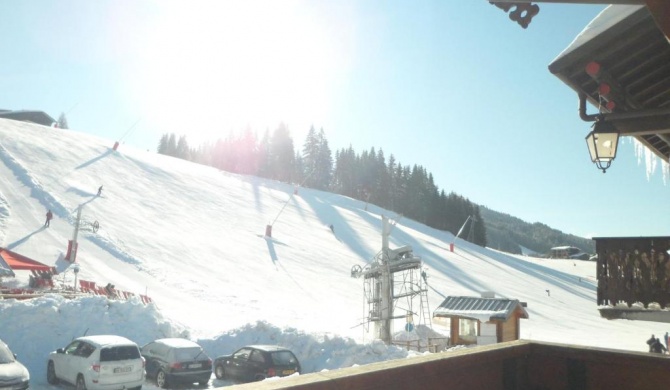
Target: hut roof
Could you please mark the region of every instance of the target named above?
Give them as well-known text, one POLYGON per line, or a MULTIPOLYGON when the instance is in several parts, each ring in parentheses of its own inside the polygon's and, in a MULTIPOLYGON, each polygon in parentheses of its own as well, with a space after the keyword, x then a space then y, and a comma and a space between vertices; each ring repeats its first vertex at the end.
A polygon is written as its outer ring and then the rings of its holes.
POLYGON ((455 316, 476 319, 484 322, 498 320, 506 321, 515 311, 519 310, 521 314, 521 318, 528 318, 528 314, 524 306, 518 300, 514 300, 499 298, 490 298, 455 296, 451 296, 446 298, 438 308, 434 312, 433 317, 451 317, 455 316))

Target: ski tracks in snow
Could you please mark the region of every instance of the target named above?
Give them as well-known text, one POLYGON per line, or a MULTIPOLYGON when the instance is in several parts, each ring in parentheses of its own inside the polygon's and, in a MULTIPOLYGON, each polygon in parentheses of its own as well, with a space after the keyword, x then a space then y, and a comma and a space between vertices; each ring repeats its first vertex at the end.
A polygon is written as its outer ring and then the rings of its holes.
MULTIPOLYGON (((0 159, 5 165, 15 176, 20 182, 30 189, 30 196, 34 198, 46 208, 50 210, 61 219, 74 226, 76 219, 75 214, 66 207, 46 190, 44 185, 17 161, 11 154, 11 153, 0 144, 0 159)), ((81 229, 80 231, 90 242, 119 259, 129 264, 140 266, 143 262, 122 249, 118 243, 110 237, 99 231, 97 234, 81 229)), ((0 193, 0 228, 4 227, 9 215, 9 205, 5 197, 0 193)))
POLYGON ((46 191, 44 187, 37 178, 34 177, 0 144, 0 160, 10 169, 20 182, 30 189, 30 196, 38 200, 46 209, 49 209, 61 219, 66 219, 70 224, 73 222, 73 218, 70 212, 59 201, 46 191))
POLYGON ((1 191, 0 194, 0 243, 4 242, 4 233, 5 229, 10 213, 10 208, 9 204, 1 191))

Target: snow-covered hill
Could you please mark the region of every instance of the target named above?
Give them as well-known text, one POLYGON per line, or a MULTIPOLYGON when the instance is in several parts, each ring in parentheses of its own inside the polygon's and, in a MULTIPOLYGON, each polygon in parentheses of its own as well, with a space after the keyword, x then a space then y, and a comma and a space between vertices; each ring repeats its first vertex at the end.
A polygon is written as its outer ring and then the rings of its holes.
MULTIPOLYGON (((397 220, 390 238, 391 248, 409 244, 422 259, 428 275, 430 309, 436 308, 447 295, 478 295, 484 291, 527 302, 530 318, 521 322, 521 338, 642 351, 651 333, 664 334, 665 324, 627 321, 610 321, 600 318, 596 305, 595 262, 549 260, 512 256, 456 239, 454 253, 448 250, 455 237, 359 201, 330 193, 300 187, 297 196, 293 185, 225 172, 173 158, 124 147, 112 151, 113 142, 74 132, 0 119, 0 246, 58 268, 57 284, 74 285, 74 272, 64 257, 68 240, 72 239, 78 206, 82 208, 83 225, 78 235, 79 279, 115 284, 118 289, 151 296, 154 303, 146 307, 138 299, 108 302, 104 297, 90 297, 70 300, 54 295, 30 301, 0 300, 0 338, 9 344, 31 371, 33 389, 50 388, 45 379, 45 359, 50 351, 80 334, 113 333, 124 335, 142 344, 162 336, 186 336, 202 344, 212 357, 229 352, 246 343, 279 343, 294 349, 308 372, 409 356, 404 350, 373 343, 360 324, 365 316, 363 282, 350 276, 351 266, 369 264, 381 247, 381 214, 397 220), (47 208, 56 215, 49 228, 43 227, 47 208), (272 224, 272 239, 264 237, 267 224, 272 224), (90 227, 95 220, 101 225, 95 234, 90 227), (102 197, 95 196, 98 186, 103 185, 102 197)), ((17 279, 3 279, 3 285, 26 286, 29 273, 17 270, 17 279)))

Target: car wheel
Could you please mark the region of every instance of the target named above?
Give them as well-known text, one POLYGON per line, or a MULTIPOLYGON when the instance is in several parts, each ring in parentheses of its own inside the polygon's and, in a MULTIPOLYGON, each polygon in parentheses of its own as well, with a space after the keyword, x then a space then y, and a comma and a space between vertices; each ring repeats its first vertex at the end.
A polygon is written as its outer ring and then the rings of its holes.
POLYGON ((156 383, 159 388, 166 388, 167 386, 167 377, 165 372, 162 369, 157 372, 156 377, 156 383))
POLYGON ((49 361, 47 371, 47 380, 49 384, 55 385, 59 383, 59 380, 56 375, 55 371, 55 367, 53 361, 49 361))
POLYGON ((215 368, 215 375, 217 379, 226 379, 226 374, 224 366, 222 364, 218 364, 215 368))
POLYGON ((83 375, 79 374, 76 381, 76 390, 86 390, 86 386, 85 381, 83 375))
POLYGON ((266 379, 267 378, 263 375, 256 375, 254 379, 254 381, 262 381, 266 379))

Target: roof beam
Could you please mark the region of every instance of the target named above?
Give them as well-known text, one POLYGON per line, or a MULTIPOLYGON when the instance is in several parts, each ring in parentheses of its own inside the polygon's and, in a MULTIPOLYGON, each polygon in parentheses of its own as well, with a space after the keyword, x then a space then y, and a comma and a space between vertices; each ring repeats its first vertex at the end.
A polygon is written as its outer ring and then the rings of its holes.
POLYGON ((636 118, 623 119, 609 118, 609 114, 604 115, 610 123, 611 121, 619 131, 621 135, 630 136, 653 135, 670 134, 670 114, 662 115, 651 117, 636 118))
POLYGON ((663 33, 668 41, 670 43, 670 3, 666 0, 645 0, 645 3, 650 11, 656 23, 659 28, 663 33))

